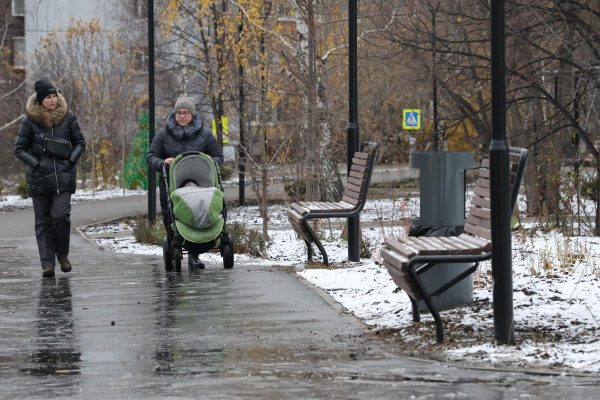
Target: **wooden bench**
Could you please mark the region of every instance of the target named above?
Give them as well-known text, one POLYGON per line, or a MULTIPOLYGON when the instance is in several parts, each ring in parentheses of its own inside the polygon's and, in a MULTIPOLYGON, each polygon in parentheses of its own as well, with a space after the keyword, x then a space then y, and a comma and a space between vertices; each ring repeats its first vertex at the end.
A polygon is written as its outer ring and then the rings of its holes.
MULTIPOLYGON (((458 236, 444 237, 411 237, 387 238, 381 250, 384 265, 395 283, 411 297, 413 320, 417 323, 420 319, 418 301, 423 300, 434 319, 436 327, 436 339, 438 343, 443 341, 443 325, 433 297, 439 295, 455 285, 474 272, 481 261, 490 259, 492 255, 489 159, 484 159, 480 168, 470 208, 464 227, 464 232, 458 236), (428 290, 419 276, 439 263, 449 264, 458 263, 473 263, 473 265, 450 281, 435 290, 428 290)), ((509 152, 511 210, 514 210, 528 154, 526 149, 511 147, 509 152)))
POLYGON ((325 218, 346 218, 358 215, 362 210, 366 202, 377 151, 377 144, 369 142, 363 142, 360 151, 356 152, 353 157, 350 171, 341 201, 337 202, 307 202, 303 201, 292 203, 288 212, 288 219, 296 233, 305 241, 308 251, 308 260, 312 261, 312 243, 316 244, 323 257, 324 264, 328 265, 328 259, 327 254, 322 244, 310 225, 309 220, 325 218))

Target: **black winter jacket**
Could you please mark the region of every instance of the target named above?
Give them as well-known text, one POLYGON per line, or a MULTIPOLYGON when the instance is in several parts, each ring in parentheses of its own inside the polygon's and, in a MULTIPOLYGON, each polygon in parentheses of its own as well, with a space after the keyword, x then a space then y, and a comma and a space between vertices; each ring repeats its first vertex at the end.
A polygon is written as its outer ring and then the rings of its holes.
POLYGON ((190 124, 184 127, 177 125, 175 118, 175 114, 171 113, 168 117, 166 126, 158 131, 152 142, 147 157, 147 163, 154 169, 162 174, 164 160, 171 157, 175 157, 180 154, 189 151, 195 151, 202 152, 212 157, 219 165, 223 165, 224 159, 223 155, 219 148, 217 142, 210 130, 205 128, 202 119, 196 114, 190 124))
POLYGON ((30 196, 52 193, 67 192, 76 193, 76 172, 75 165, 85 149, 85 141, 75 116, 68 108, 64 97, 59 94, 57 108, 52 111, 45 110, 36 100, 35 94, 29 98, 26 107, 26 115, 21 123, 19 133, 14 146, 14 151, 17 158, 27 165, 27 191, 30 196), (43 142, 40 133, 48 137, 60 138, 69 140, 73 146, 68 160, 56 158, 44 151, 43 142))

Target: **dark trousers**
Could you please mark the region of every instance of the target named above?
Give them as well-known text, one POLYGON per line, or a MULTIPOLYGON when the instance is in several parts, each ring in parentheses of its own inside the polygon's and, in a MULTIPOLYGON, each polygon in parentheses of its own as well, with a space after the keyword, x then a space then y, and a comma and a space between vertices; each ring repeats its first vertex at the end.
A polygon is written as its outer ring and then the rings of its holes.
POLYGON ((32 196, 35 219, 35 231, 40 259, 42 266, 47 265, 55 265, 56 257, 67 256, 69 252, 70 234, 71 220, 70 222, 71 206, 71 193, 67 192, 62 192, 58 194, 54 193, 32 196))

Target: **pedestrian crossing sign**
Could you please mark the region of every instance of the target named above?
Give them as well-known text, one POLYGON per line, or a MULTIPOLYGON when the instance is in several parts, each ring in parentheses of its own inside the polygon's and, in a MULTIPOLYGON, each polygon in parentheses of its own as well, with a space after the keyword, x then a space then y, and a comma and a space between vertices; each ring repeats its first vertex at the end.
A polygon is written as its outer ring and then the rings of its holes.
POLYGON ((403 129, 410 130, 417 130, 421 128, 421 109, 403 109, 403 120, 402 125, 403 129))

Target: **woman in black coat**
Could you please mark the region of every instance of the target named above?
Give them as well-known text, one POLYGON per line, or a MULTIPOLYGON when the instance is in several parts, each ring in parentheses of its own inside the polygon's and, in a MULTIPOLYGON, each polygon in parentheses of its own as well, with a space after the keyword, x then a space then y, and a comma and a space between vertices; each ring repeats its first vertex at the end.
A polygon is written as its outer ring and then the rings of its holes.
POLYGON ((68 108, 65 99, 48 81, 40 80, 35 83, 35 93, 28 99, 25 116, 21 123, 19 133, 14 146, 15 156, 27 166, 27 193, 32 198, 35 217, 35 231, 44 277, 53 277, 55 264, 57 258, 63 272, 71 272, 71 264, 69 258, 71 195, 76 191, 76 164, 85 149, 85 141, 75 116, 68 108), (62 154, 50 152, 50 147, 44 139, 63 139, 65 144, 61 145, 66 151, 62 154))
MULTIPOLYGON (((224 157, 211 130, 206 127, 202 119, 196 112, 194 100, 190 97, 180 97, 175 104, 175 110, 168 115, 166 126, 158 131, 152 142, 147 157, 147 163, 159 173, 160 177, 159 181, 161 214, 166 231, 170 232, 170 223, 168 219, 169 214, 166 189, 162 177, 163 165, 169 166, 177 155, 189 151, 195 151, 202 152, 210 156, 221 166, 224 161, 224 157)), ((190 254, 188 260, 191 267, 203 268, 204 266, 198 259, 198 254, 190 254)))

